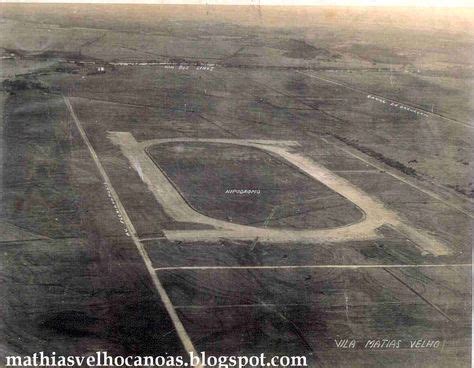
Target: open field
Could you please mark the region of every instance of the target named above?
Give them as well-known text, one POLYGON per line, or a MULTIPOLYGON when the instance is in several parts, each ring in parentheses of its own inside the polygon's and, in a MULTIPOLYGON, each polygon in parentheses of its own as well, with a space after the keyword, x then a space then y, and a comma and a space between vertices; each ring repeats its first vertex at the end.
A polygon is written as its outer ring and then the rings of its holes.
POLYGON ((473 219, 473 88, 474 12, 467 10, 427 11, 418 17, 408 9, 381 10, 252 8, 187 7, 24 5, 0 4, 1 91, 0 239, 2 288, 1 355, 26 355, 39 351, 83 355, 105 350, 114 355, 177 355, 192 351, 226 355, 306 355, 310 367, 469 367, 472 342, 471 298, 473 219), (399 340, 397 347, 373 347, 368 340, 399 340), (439 341, 436 347, 411 346, 416 340, 439 341), (337 346, 344 339, 357 341, 354 349, 337 346))

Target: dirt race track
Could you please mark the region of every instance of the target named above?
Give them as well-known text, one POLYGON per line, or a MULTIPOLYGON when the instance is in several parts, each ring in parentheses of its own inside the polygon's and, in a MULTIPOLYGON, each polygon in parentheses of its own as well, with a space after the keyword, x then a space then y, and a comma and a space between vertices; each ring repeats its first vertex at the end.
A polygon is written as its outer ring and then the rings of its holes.
POLYGON ((130 134, 115 132, 110 132, 110 139, 117 144, 152 192, 167 214, 177 221, 205 224, 213 226, 217 230, 188 230, 168 231, 164 229, 165 236, 171 240, 194 241, 215 241, 221 239, 246 240, 257 239, 262 242, 279 243, 297 242, 308 243, 322 243, 365 240, 373 240, 379 238, 376 229, 384 225, 390 225, 399 231, 410 239, 423 250, 436 256, 449 254, 447 247, 429 235, 402 222, 398 216, 384 208, 383 204, 377 202, 346 180, 333 174, 332 172, 300 155, 289 152, 287 147, 297 146, 296 142, 260 141, 247 141, 227 139, 194 139, 190 138, 156 139, 139 143, 130 134), (321 182, 353 203, 364 212, 364 218, 360 223, 354 224, 331 230, 318 230, 296 231, 288 229, 273 230, 239 225, 210 218, 191 208, 164 173, 152 163, 145 153, 146 147, 168 142, 206 142, 223 143, 256 147, 283 158, 316 180, 321 182))

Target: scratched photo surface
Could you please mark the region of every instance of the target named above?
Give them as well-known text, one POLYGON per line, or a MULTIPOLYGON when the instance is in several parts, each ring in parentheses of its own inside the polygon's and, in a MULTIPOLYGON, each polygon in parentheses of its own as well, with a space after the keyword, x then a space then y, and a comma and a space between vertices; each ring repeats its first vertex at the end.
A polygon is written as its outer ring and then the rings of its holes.
POLYGON ((358 8, 302 7, 0 4, 1 92, 0 155, 1 357, 39 352, 84 356, 105 350, 111 355, 182 355, 189 351, 218 355, 306 355, 309 367, 470 367, 471 357, 471 255, 474 211, 473 145, 474 127, 474 10, 461 9, 358 8))

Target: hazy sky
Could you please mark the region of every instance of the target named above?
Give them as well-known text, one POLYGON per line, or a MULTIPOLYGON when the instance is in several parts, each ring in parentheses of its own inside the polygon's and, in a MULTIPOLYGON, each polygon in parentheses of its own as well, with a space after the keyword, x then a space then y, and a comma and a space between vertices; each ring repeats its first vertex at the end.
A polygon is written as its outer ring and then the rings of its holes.
POLYGON ((40 2, 75 3, 102 3, 157 4, 209 4, 232 5, 308 5, 329 6, 333 5, 342 6, 392 6, 415 7, 474 7, 474 0, 0 0, 0 2, 26 2, 30 3, 34 2, 42 3, 40 2))

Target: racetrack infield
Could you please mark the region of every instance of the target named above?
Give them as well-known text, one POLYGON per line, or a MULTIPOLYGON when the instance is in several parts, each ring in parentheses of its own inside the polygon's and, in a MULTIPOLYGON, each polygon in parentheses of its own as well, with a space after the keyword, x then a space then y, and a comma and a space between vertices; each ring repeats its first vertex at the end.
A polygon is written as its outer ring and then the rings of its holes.
POLYGON ((240 224, 261 227, 292 228, 300 229, 329 228, 347 225, 362 220, 363 212, 352 203, 323 184, 307 176, 284 160, 275 157, 257 148, 230 144, 202 142, 172 142, 152 146, 147 149, 148 154, 174 185, 190 206, 209 217, 240 224))

